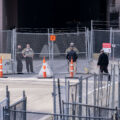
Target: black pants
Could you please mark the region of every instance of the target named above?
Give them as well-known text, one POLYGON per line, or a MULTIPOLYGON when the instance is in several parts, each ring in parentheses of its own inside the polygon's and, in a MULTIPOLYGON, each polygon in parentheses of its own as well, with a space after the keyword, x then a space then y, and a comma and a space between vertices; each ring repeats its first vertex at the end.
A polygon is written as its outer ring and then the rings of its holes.
POLYGON ((32 57, 26 57, 26 66, 27 72, 31 72, 29 71, 33 72, 33 61, 32 57))
POLYGON ((109 66, 102 65, 104 66, 100 66, 100 72, 103 73, 103 72, 108 73, 108 68, 107 67, 109 66))
POLYGON ((18 59, 20 60, 17 60, 17 73, 22 73, 23 64, 22 63, 22 59, 18 59))
POLYGON ((108 66, 100 66, 100 72, 103 73, 103 72, 108 73, 108 81, 111 81, 111 77, 108 71, 108 66))

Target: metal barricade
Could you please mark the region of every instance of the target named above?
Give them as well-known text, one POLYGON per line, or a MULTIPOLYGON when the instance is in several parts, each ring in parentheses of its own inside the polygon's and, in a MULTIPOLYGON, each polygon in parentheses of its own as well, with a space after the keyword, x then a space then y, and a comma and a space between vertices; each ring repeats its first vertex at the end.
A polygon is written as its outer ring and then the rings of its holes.
POLYGON ((0 102, 0 120, 4 120, 3 117, 3 108, 7 106, 7 98, 6 98, 0 102))

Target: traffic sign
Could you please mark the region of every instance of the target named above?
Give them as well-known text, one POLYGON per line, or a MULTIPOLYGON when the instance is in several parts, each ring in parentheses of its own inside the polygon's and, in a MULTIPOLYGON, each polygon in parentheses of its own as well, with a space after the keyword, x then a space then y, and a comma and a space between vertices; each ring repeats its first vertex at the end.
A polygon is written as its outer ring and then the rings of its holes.
POLYGON ((56 41, 56 35, 50 35, 50 40, 52 41, 56 41))
POLYGON ((103 43, 102 45, 104 52, 109 53, 111 53, 111 43, 103 43))

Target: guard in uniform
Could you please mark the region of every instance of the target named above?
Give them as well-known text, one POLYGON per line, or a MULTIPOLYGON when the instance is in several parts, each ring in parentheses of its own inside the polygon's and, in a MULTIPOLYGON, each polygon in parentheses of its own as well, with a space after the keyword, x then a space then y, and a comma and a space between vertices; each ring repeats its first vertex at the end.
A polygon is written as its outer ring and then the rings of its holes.
POLYGON ((29 72, 33 73, 33 57, 34 53, 32 49, 31 47, 30 49, 30 44, 27 44, 26 47, 22 52, 23 55, 26 61, 26 67, 28 74, 29 72))
POLYGON ((18 45, 17 48, 16 53, 17 67, 17 72, 18 74, 22 74, 22 70, 23 66, 22 61, 23 56, 22 55, 22 50, 21 45, 18 45))

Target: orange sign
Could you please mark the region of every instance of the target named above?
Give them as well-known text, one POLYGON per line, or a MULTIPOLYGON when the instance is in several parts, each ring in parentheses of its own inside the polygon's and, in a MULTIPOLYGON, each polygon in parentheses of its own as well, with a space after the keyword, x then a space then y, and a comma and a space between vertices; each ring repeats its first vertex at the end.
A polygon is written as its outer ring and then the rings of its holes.
POLYGON ((50 39, 51 41, 55 41, 56 40, 56 36, 54 35, 50 35, 50 39))

